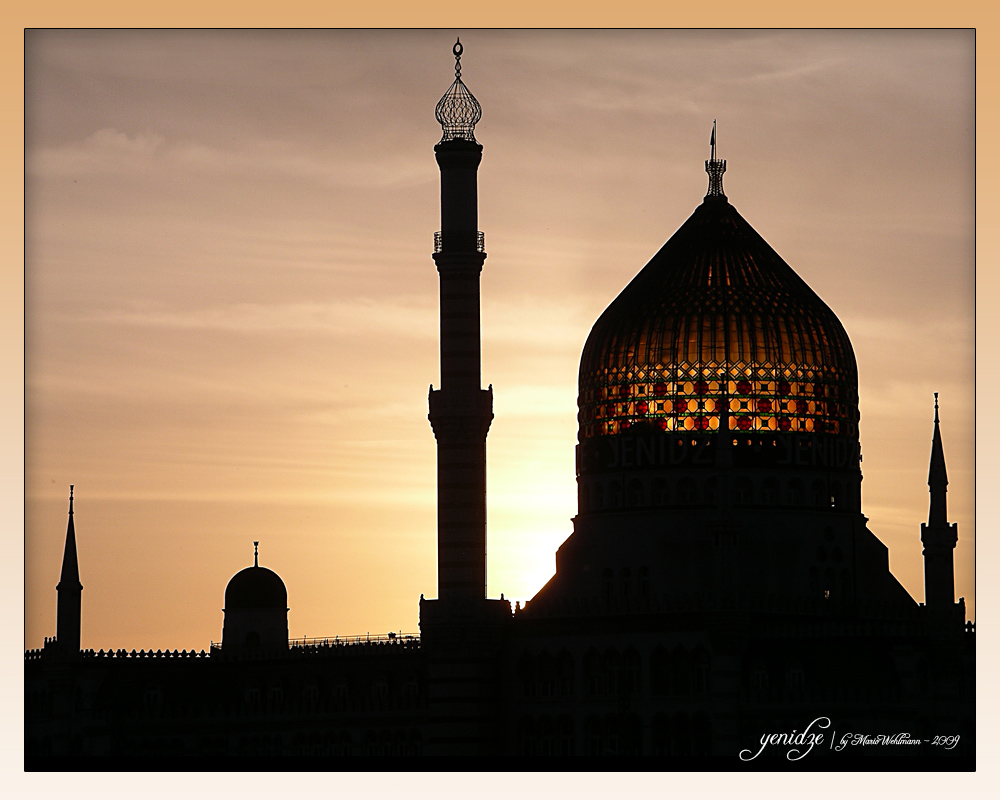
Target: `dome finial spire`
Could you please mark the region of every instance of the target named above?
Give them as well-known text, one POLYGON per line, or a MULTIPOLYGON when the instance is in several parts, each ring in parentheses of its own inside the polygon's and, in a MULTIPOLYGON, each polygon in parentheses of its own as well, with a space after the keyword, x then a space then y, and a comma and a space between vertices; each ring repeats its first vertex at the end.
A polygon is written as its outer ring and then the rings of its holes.
POLYGON ((73 497, 74 485, 70 484, 69 505, 69 514, 71 515, 74 513, 73 508, 73 497))
POLYGON ((442 142, 460 139, 476 143, 474 133, 475 125, 481 119, 482 111, 480 104, 464 84, 461 77, 461 59, 464 49, 458 37, 452 51, 455 58, 455 80, 436 105, 435 115, 443 130, 442 142))
POLYGON ((719 198, 725 200, 726 196, 724 193, 722 183, 722 176, 726 169, 726 161, 717 159, 716 154, 716 146, 717 120, 713 120, 713 126, 710 143, 711 149, 711 153, 710 160, 705 162, 705 167, 709 177, 709 186, 706 200, 710 198, 719 198))
POLYGON ((259 541, 254 541, 254 566, 258 568, 258 549, 259 541))

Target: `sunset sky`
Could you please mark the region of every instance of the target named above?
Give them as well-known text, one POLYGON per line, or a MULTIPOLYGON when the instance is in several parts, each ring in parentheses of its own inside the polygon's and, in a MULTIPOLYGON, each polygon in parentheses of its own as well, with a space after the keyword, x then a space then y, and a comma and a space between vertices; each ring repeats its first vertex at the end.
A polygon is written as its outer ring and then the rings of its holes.
MULTIPOLYGON (((260 540, 261 564, 279 572, 288 588, 292 637, 417 631, 419 593, 436 597, 434 438, 426 418, 428 385, 438 383, 437 273, 430 255, 439 220, 434 105, 452 80, 454 31, 80 31, 26 32, 25 411, 25 647, 52 636, 69 485, 75 483, 85 648, 203 648, 221 637, 224 588, 232 574, 253 562, 253 540, 260 540)), ((463 78, 482 104, 479 214, 488 254, 482 278, 483 382, 494 386, 495 418, 488 439, 488 576, 490 596, 529 599, 548 578, 575 511, 576 372, 583 343, 600 312, 702 201, 713 118, 730 202, 838 315, 853 342, 859 365, 864 512, 874 533, 890 548, 890 568, 917 600, 923 600, 920 523, 925 520, 934 391, 938 391, 949 480, 949 519, 959 525, 956 584, 974 616, 975 72, 973 31, 466 31, 463 78)))

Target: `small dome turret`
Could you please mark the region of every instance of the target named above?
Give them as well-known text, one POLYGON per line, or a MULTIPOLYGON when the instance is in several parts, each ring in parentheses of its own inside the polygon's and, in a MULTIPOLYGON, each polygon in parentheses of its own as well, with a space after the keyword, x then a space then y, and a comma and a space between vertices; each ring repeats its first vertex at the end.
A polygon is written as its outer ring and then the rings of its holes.
POLYGON ((288 649, 287 604, 287 590, 282 580, 274 571, 259 566, 257 549, 260 542, 254 541, 254 565, 242 570, 231 578, 226 588, 222 647, 224 652, 239 654, 251 651, 288 649))

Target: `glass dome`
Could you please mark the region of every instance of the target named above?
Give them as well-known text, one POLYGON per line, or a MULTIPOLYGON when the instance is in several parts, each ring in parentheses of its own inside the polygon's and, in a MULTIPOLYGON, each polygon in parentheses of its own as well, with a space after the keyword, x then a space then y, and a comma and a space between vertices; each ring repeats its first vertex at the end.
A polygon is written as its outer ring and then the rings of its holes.
POLYGON ((857 363, 846 331, 831 310, 737 212, 720 192, 709 196, 602 314, 594 326, 583 351, 579 377, 579 439, 581 443, 639 428, 673 432, 715 432, 719 430, 838 435, 858 439, 857 363))

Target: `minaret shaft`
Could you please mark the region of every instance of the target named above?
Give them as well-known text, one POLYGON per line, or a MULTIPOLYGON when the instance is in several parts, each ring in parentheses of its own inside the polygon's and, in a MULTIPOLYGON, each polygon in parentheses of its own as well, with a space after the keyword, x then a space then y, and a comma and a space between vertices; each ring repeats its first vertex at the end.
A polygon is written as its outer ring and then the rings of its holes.
POLYGON ((472 601, 485 599, 486 575, 486 438, 492 417, 492 391, 481 389, 480 274, 486 257, 478 229, 477 194, 477 173, 483 146, 462 137, 440 142, 434 149, 441 172, 441 227, 433 256, 440 274, 440 388, 429 393, 429 418, 437 440, 438 516, 438 597, 443 601, 472 601))

